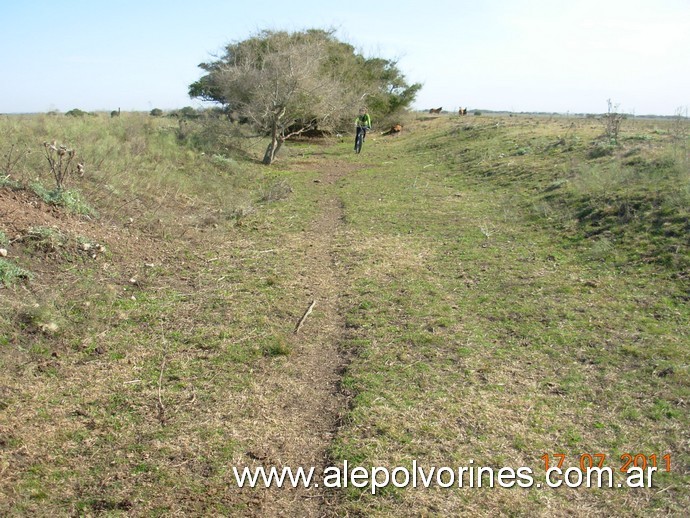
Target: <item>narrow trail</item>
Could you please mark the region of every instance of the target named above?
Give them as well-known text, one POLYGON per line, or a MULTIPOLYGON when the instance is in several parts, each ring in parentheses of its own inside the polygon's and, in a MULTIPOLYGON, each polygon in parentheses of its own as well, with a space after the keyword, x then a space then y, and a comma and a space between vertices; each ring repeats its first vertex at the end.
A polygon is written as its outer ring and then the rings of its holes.
MULTIPOLYGON (((257 410, 256 418, 266 426, 256 432, 262 443, 256 452, 250 452, 257 465, 308 469, 313 466, 318 478, 328 463, 328 451, 347 405, 346 396, 341 392, 340 383, 347 361, 338 349, 344 329, 344 319, 340 312, 341 299, 346 287, 343 272, 339 271, 335 248, 337 236, 343 224, 343 205, 332 187, 345 173, 334 168, 324 173, 315 188, 322 192, 318 197, 319 215, 300 237, 285 243, 290 255, 300 263, 299 281, 310 295, 299 312, 306 311, 311 301, 315 301, 313 311, 305 320, 299 331, 290 336, 292 351, 279 370, 256 377, 262 381, 255 388, 254 399, 257 410)), ((324 488, 285 488, 262 490, 260 500, 254 509, 256 515, 267 516, 315 517, 332 515, 332 494, 326 494, 324 488)))

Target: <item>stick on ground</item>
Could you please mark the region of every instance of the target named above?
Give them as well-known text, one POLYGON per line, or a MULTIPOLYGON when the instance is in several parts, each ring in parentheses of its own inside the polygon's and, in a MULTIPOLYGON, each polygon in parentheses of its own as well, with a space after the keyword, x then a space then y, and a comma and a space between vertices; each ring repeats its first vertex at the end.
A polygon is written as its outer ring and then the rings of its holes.
POLYGON ((316 300, 313 300, 306 311, 300 319, 297 324, 295 328, 294 333, 297 333, 300 329, 306 319, 312 311, 316 303, 316 300))
POLYGON ((165 414, 165 407, 162 401, 162 389, 163 375, 167 359, 167 344, 164 345, 163 355, 161 363, 159 376, 158 383, 158 400, 157 405, 158 415, 158 419, 163 427, 166 421, 165 414))

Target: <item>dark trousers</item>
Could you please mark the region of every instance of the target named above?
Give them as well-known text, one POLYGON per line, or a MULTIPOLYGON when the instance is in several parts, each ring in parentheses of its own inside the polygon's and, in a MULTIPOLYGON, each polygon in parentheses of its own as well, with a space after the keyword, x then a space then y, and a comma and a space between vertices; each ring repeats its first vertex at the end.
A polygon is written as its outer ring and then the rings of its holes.
POLYGON ((365 139, 366 135, 367 128, 365 127, 356 126, 356 138, 359 137, 360 131, 362 134, 362 141, 365 139))

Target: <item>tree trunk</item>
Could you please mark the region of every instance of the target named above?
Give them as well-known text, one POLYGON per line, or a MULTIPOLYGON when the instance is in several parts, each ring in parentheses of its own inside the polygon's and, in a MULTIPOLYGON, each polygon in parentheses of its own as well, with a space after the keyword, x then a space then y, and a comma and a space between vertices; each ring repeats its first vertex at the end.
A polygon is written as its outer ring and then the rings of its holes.
POLYGON ((267 148, 263 160, 263 164, 267 165, 271 165, 274 159, 277 145, 277 141, 274 139, 272 139, 267 148))
POLYGON ((283 143, 283 139, 278 137, 278 130, 277 123, 274 123, 272 127, 271 136, 271 141, 268 146, 265 153, 263 160, 263 164, 267 165, 271 165, 274 160, 276 155, 283 143))

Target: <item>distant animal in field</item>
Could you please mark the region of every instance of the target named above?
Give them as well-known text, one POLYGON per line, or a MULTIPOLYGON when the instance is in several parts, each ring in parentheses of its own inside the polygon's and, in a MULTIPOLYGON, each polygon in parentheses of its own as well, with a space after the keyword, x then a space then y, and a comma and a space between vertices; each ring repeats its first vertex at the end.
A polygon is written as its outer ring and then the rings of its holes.
POLYGON ((440 114, 442 110, 442 107, 438 107, 440 108, 433 108, 429 109, 429 113, 432 114, 440 114))
POLYGON ((402 130, 402 126, 399 124, 395 124, 397 125, 394 125, 388 130, 382 133, 382 135, 388 135, 399 134, 402 130))
POLYGON ((467 110, 466 106, 465 108, 460 107, 458 113, 460 116, 467 115, 467 110))
POLYGON ((120 108, 117 109, 119 110, 112 110, 110 114, 111 118, 114 117, 119 117, 120 115, 120 108))

